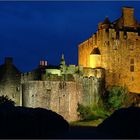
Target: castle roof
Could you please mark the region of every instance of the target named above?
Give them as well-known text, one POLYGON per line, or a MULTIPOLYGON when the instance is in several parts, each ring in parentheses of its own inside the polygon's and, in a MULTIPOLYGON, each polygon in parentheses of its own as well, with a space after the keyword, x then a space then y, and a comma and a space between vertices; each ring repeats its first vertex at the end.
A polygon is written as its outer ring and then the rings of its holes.
POLYGON ((97 48, 94 48, 90 54, 92 55, 93 54, 100 54, 100 50, 96 47, 97 48))
POLYGON ((4 81, 3 80, 5 81, 7 78, 12 80, 16 80, 17 78, 21 78, 20 77, 21 72, 15 67, 15 64, 14 66, 9 58, 7 59, 6 57, 5 64, 1 65, 0 66, 0 81, 4 81))

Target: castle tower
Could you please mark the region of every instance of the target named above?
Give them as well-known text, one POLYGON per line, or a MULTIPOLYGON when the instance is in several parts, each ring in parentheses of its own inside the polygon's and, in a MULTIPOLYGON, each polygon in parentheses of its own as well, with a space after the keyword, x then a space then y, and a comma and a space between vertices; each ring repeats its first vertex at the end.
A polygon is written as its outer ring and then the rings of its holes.
POLYGON ((140 95, 140 85, 139 87, 140 79, 140 29, 140 25, 137 21, 134 16, 134 8, 128 7, 123 7, 122 10, 122 14, 119 18, 112 22, 111 23, 107 17, 106 17, 104 21, 99 23, 97 32, 91 37, 86 40, 79 45, 78 50, 78 64, 83 66, 87 74, 87 72, 89 67, 92 68, 101 67, 105 69, 106 86, 118 85, 127 87, 130 92, 135 93, 139 93, 140 95), (94 47, 97 46, 99 47, 94 47), (100 62, 99 64, 97 63, 100 62))

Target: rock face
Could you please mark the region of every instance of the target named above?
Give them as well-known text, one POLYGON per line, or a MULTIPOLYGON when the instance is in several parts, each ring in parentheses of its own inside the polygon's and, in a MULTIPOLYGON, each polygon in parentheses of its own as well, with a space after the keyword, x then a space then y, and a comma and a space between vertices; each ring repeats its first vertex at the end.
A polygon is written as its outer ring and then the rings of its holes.
POLYGON ((12 58, 7 57, 6 59, 5 57, 5 62, 4 64, 0 66, 0 96, 5 95, 6 97, 6 95, 12 100, 17 104, 15 105, 20 105, 20 100, 21 96, 20 91, 21 93, 21 82, 20 84, 21 78, 21 74, 19 70, 14 66, 12 62, 12 58))
POLYGON ((44 109, 40 108, 34 108, 36 109, 31 108, 19 107, 15 107, 11 105, 7 104, 4 104, 0 106, 0 125, 1 123, 0 132, 0 138, 43 138, 62 138, 65 133, 65 135, 67 134, 69 130, 69 126, 67 122, 67 121, 64 120, 63 117, 49 110, 44 109))
POLYGON ((97 127, 99 133, 105 138, 126 138, 131 139, 136 138, 140 138, 140 132, 139 134, 140 126, 140 108, 135 107, 131 107, 129 108, 121 109, 117 111, 116 111, 108 118, 101 124, 97 127))

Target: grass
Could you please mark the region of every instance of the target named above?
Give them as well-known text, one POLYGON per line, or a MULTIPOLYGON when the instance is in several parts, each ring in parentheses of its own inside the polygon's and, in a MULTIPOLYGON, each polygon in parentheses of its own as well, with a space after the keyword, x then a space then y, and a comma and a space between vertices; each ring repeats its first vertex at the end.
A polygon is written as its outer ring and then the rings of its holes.
POLYGON ((73 126, 92 126, 96 127, 97 126, 103 122, 103 119, 99 119, 97 120, 83 121, 79 121, 71 122, 70 125, 73 126))

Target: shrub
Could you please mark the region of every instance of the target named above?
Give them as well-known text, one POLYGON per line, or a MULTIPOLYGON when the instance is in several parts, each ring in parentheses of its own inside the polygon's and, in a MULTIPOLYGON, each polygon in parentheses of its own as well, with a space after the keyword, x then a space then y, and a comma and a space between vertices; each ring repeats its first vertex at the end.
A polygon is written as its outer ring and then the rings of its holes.
POLYGON ((103 119, 107 118, 110 114, 104 107, 98 106, 89 105, 91 106, 85 106, 81 104, 78 104, 78 109, 77 110, 80 114, 81 119, 86 120, 96 120, 100 118, 103 119))
POLYGON ((107 96, 106 105, 112 110, 116 110, 122 107, 126 107, 125 106, 127 102, 129 97, 128 95, 128 91, 127 89, 120 86, 113 86, 107 89, 108 96, 107 94, 107 96))
POLYGON ((81 104, 78 104, 78 109, 76 110, 80 113, 80 117, 84 120, 91 120, 100 119, 98 118, 104 119, 111 115, 114 111, 123 107, 127 107, 130 106, 129 99, 131 97, 129 97, 127 88, 119 86, 113 86, 108 88, 105 94, 99 97, 99 100, 97 105, 91 105, 85 106, 81 104))

